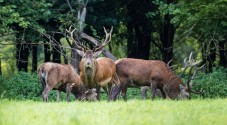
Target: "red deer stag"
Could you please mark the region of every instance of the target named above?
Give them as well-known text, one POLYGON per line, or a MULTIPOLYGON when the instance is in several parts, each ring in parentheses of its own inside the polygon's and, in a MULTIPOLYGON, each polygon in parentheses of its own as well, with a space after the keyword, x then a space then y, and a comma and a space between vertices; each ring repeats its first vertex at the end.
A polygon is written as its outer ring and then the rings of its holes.
POLYGON ((85 83, 86 88, 90 88, 89 89, 96 87, 98 101, 100 98, 100 87, 102 87, 106 92, 108 96, 108 99, 111 99, 111 90, 113 83, 117 83, 118 86, 119 82, 118 78, 116 74, 116 67, 114 61, 109 58, 103 57, 97 58, 102 52, 104 46, 106 46, 110 41, 113 28, 112 27, 109 33, 108 33, 104 27, 104 29, 106 37, 102 45, 96 47, 95 46, 93 50, 87 49, 86 49, 84 45, 80 44, 79 41, 74 39, 73 37, 74 31, 77 29, 71 30, 71 26, 68 31, 67 29, 66 31, 70 34, 70 38, 75 42, 76 46, 76 50, 79 55, 83 57, 82 58, 80 62, 80 77, 83 82, 84 83, 85 83))
MULTIPOLYGON (((71 65, 66 65, 55 63, 50 62, 46 62, 39 66, 38 71, 39 78, 41 82, 42 86, 42 93, 43 101, 48 101, 48 93, 53 89, 54 89, 58 90, 57 97, 58 102, 60 99, 59 97, 60 91, 65 91, 67 94, 67 101, 70 101, 70 94, 71 90, 72 92, 77 100, 78 99, 86 98, 85 95, 85 88, 79 76, 71 65)), ((96 93, 91 93, 91 92, 89 93, 94 94, 96 93)), ((88 95, 86 96, 90 96, 92 95, 88 95)))
MULTIPOLYGON (((180 75, 179 75, 181 79, 182 77, 182 76, 186 70, 186 69, 190 67, 188 79, 187 83, 187 87, 189 94, 189 99, 190 97, 190 93, 201 94, 203 94, 203 90, 200 90, 200 92, 196 92, 192 89, 193 81, 194 80, 197 73, 199 69, 203 68, 205 65, 205 64, 200 67, 197 67, 199 66, 195 64, 197 64, 201 61, 195 62, 195 59, 192 58, 192 54, 193 54, 191 51, 188 61, 186 57, 184 60, 184 68, 180 75), (192 70, 194 66, 194 71, 192 76, 191 77, 192 72, 191 74, 192 70)), ((146 98, 146 91, 150 89, 149 88, 148 86, 143 86, 145 87, 141 87, 141 94, 142 98, 146 98)), ((170 66, 170 62, 173 60, 170 60, 167 64, 167 65, 170 69, 174 66, 170 66)), ((158 93, 158 90, 157 91, 158 93)))
MULTIPOLYGON (((115 62, 117 70, 116 71, 121 83, 122 95, 125 101, 127 99, 126 97, 127 87, 138 86, 152 86, 152 97, 150 98, 154 99, 155 97, 157 87, 161 92, 163 97, 165 98, 167 97, 173 99, 179 99, 188 98, 189 94, 184 84, 183 83, 182 79, 175 75, 167 65, 167 64, 162 61, 156 60, 145 60, 139 59, 125 58, 119 60, 115 62)), ((199 63, 200 62, 196 62, 191 65, 195 65, 199 63)), ((119 90, 118 93, 120 92, 119 90)))

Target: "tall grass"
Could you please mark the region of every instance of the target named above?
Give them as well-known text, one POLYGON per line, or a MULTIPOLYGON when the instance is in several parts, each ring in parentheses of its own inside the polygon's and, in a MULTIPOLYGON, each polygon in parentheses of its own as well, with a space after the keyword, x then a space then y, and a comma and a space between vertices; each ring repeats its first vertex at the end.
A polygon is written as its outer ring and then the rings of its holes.
POLYGON ((153 101, 149 100, 130 100, 126 102, 122 101, 112 102, 103 101, 97 102, 59 102, 61 103, 53 102, 47 103, 31 101, 14 101, 4 100, 0 101, 0 125, 67 125, 132 125, 153 125, 151 124, 160 125, 190 125, 194 124, 199 125, 223 125, 227 123, 227 99, 203 100, 196 99, 198 100, 177 101, 167 100, 157 100, 153 101))

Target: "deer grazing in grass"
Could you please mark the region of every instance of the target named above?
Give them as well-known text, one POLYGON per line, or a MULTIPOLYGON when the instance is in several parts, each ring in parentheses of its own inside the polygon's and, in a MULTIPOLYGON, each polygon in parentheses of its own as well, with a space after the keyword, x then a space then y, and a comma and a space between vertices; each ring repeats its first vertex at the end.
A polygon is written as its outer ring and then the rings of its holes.
MULTIPOLYGON (((94 96, 96 93, 90 92, 89 93, 94 95, 89 95, 84 93, 88 93, 88 92, 85 92, 85 88, 79 76, 71 65, 66 65, 55 63, 50 62, 46 62, 39 66, 38 71, 38 75, 42 85, 42 93, 43 101, 47 102, 48 100, 48 96, 49 92, 53 89, 58 90, 57 93, 57 100, 60 101, 60 96, 59 98, 60 91, 65 91, 67 94, 67 101, 70 101, 70 92, 72 92, 74 94, 75 98, 80 100, 80 99, 84 98, 96 97, 94 96)), ((90 91, 92 90, 87 90, 90 91)))
MULTIPOLYGON (((189 99, 190 97, 190 93, 201 94, 203 94, 203 90, 200 90, 200 92, 195 92, 192 88, 193 84, 193 80, 194 80, 196 75, 197 75, 198 70, 204 67, 205 65, 205 64, 199 67, 198 66, 197 64, 201 61, 195 62, 195 59, 192 58, 193 53, 191 52, 188 61, 186 57, 184 60, 184 68, 180 75, 179 76, 181 79, 184 73, 185 73, 186 69, 190 67, 190 69, 188 75, 189 75, 188 78, 187 85, 187 89, 189 92, 189 99), (194 71, 192 77, 191 74, 193 73, 191 73, 193 69, 194 67, 194 71)), ((141 86, 141 96, 142 98, 146 98, 146 93, 148 89, 149 91, 150 87, 146 86, 143 86, 142 88, 141 86)), ((170 69, 174 66, 170 66, 170 62, 173 60, 171 60, 167 63, 167 67, 169 67, 170 69)), ((158 90, 156 91, 159 92, 158 90)), ((157 94, 160 95, 159 93, 157 94)))
POLYGON ((104 57, 96 58, 102 53, 104 46, 105 46, 110 42, 113 28, 112 27, 109 33, 108 33, 104 27, 105 35, 105 39, 102 43, 102 45, 94 47, 93 50, 88 49, 77 40, 75 40, 73 36, 74 32, 77 29, 71 30, 70 26, 69 30, 65 30, 70 34, 70 37, 76 45, 76 50, 79 55, 83 57, 82 58, 80 62, 80 77, 83 82, 87 88, 91 89, 92 88, 96 88, 98 101, 100 98, 100 87, 102 87, 108 95, 108 99, 112 99, 111 89, 114 84, 115 83, 118 87, 120 83, 116 73, 116 67, 114 61, 109 58, 104 57))
MULTIPOLYGON (((152 97, 150 98, 155 99, 156 89, 160 90, 163 97, 164 98, 169 97, 167 98, 174 99, 180 99, 189 98, 189 93, 187 88, 184 84, 181 78, 176 75, 172 71, 167 65, 167 64, 162 61, 156 60, 148 60, 136 59, 128 58, 124 58, 115 62, 117 70, 118 71, 116 71, 121 83, 122 95, 125 101, 127 99, 126 95, 127 89, 127 87, 131 87, 135 86, 139 87, 140 86, 151 86, 152 92, 152 97)), ((193 67, 199 63, 201 61, 193 62, 191 60, 190 66, 193 67)))

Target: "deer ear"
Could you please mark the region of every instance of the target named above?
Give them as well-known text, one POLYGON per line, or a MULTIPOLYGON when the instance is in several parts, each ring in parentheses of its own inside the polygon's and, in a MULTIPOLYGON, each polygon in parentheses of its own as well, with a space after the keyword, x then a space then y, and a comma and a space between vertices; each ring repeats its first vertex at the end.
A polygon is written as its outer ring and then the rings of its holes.
POLYGON ((97 57, 103 52, 103 49, 101 49, 97 51, 94 51, 94 56, 97 57))

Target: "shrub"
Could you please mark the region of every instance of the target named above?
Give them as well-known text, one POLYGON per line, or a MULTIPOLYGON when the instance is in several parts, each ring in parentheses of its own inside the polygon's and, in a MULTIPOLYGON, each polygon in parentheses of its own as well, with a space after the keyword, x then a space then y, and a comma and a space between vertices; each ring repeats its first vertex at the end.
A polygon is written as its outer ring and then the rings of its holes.
POLYGON ((2 76, 3 81, 2 81, 1 85, 2 89, 0 91, 2 94, 4 91, 4 98, 15 99, 23 100, 25 99, 40 100, 41 94, 41 86, 38 79, 37 74, 31 74, 24 72, 19 72, 19 73, 12 75, 9 79, 5 78, 2 76))
POLYGON ((212 73, 204 74, 200 75, 199 77, 194 80, 193 89, 197 91, 204 89, 205 91, 204 96, 207 98, 223 98, 227 97, 227 69, 223 68, 216 68, 215 70, 214 68, 212 73))

